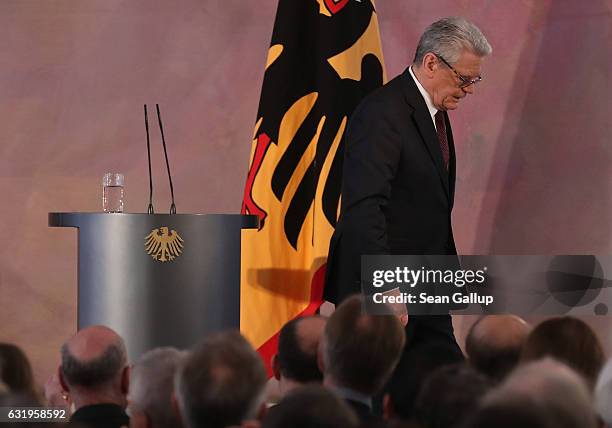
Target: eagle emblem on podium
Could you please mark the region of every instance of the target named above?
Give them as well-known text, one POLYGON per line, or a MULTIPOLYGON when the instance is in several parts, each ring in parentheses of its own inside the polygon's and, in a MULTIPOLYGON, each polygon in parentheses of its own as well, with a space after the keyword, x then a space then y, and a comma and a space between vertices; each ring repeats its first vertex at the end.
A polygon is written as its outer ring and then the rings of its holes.
POLYGON ((184 240, 180 236, 175 230, 171 230, 167 227, 160 227, 152 230, 150 234, 145 237, 145 248, 148 254, 153 258, 161 262, 171 261, 182 254, 184 240))

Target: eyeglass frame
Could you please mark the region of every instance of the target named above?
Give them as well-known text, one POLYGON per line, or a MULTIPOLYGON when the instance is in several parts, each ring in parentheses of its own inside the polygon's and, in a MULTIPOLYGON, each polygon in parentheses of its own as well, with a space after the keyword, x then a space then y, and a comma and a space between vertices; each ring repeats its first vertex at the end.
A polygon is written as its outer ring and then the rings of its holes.
POLYGON ((459 86, 460 89, 463 89, 471 85, 479 83, 483 79, 481 75, 474 78, 470 78, 462 75, 447 61, 439 54, 433 54, 453 71, 461 83, 459 86))

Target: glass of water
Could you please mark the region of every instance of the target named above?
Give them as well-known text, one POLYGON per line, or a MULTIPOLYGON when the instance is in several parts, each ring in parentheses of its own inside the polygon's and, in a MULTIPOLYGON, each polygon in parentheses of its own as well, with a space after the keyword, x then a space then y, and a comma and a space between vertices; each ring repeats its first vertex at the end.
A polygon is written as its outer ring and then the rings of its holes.
POLYGON ((103 177, 103 197, 102 201, 103 205, 103 211, 106 213, 122 213, 124 208, 124 175, 120 173, 106 173, 103 177))

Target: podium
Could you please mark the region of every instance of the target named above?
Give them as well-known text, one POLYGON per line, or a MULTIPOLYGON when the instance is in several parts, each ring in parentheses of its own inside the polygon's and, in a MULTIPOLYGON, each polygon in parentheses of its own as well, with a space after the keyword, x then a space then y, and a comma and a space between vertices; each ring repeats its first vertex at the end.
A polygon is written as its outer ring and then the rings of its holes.
POLYGON ((78 227, 78 329, 92 325, 102 324, 112 328, 124 338, 132 361, 148 350, 159 346, 190 347, 207 334, 227 329, 240 329, 240 259, 241 229, 258 228, 258 217, 238 215, 90 213, 49 213, 49 227, 78 227))

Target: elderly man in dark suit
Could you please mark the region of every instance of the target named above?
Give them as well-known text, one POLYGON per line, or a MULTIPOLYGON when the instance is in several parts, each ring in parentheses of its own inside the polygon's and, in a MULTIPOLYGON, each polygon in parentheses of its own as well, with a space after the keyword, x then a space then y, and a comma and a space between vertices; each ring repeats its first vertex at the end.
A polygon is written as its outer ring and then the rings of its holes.
MULTIPOLYGON (((455 152, 448 111, 456 109, 465 97, 474 93, 476 85, 481 79, 481 65, 484 57, 491 53, 491 47, 482 32, 473 24, 462 18, 444 18, 430 25, 422 35, 412 65, 400 75, 368 96, 355 110, 347 132, 343 172, 341 213, 330 245, 325 294, 327 300, 337 303, 349 295, 360 290, 360 256, 366 254, 454 255, 456 251, 451 222, 456 172, 455 152)), ((450 315, 411 317, 407 329, 407 346, 436 342, 452 344, 458 353, 450 315)))

